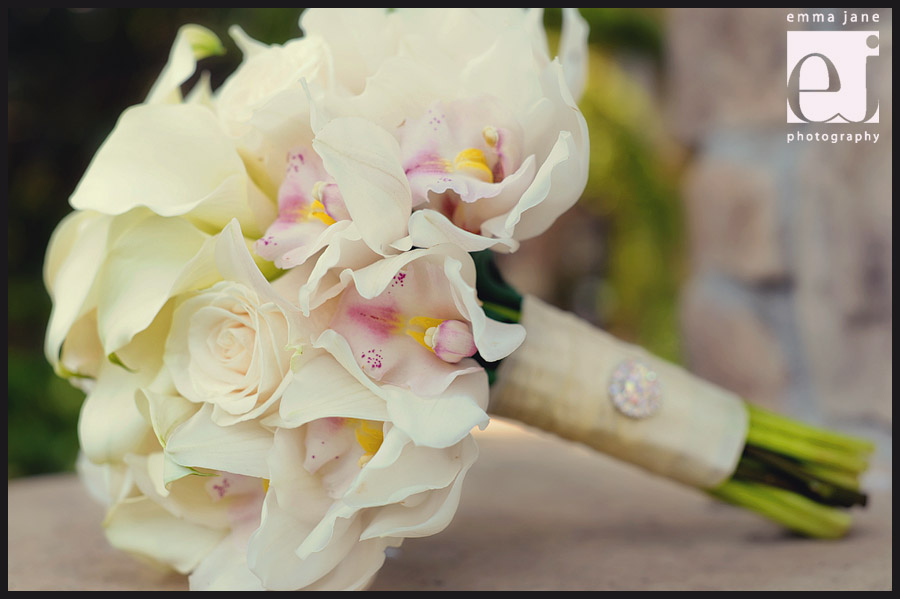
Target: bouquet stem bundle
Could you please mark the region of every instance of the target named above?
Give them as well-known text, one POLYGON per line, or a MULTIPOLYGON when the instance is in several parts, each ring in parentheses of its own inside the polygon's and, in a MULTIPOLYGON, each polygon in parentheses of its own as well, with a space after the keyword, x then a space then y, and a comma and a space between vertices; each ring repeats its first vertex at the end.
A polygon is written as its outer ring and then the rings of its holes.
POLYGON ((747 403, 749 425, 746 443, 734 474, 728 481, 709 492, 719 499, 757 512, 801 534, 819 538, 839 538, 849 530, 851 517, 843 508, 866 505, 867 496, 859 490, 859 476, 868 468, 867 458, 873 449, 872 444, 863 440, 807 425, 747 403))
POLYGON ((479 293, 486 313, 494 319, 523 323, 527 332, 526 344, 499 364, 486 364, 492 375, 493 386, 490 410, 494 415, 507 417, 590 446, 609 455, 702 490, 723 501, 757 512, 794 532, 816 538, 839 538, 849 530, 852 520, 847 508, 866 505, 867 497, 859 488, 859 476, 866 470, 868 457, 874 448, 870 442, 805 424, 753 405, 635 347, 623 343, 587 323, 530 297, 524 298, 504 282, 489 253, 477 255, 479 293), (661 388, 660 411, 639 420, 619 412, 610 403, 609 377, 617 366, 635 358, 649 365, 661 388))

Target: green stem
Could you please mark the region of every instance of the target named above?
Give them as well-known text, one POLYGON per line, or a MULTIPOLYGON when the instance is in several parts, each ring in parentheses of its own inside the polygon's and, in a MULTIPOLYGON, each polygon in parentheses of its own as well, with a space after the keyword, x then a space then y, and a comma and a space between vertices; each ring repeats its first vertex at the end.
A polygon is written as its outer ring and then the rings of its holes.
POLYGON ((775 431, 758 428, 754 428, 751 423, 747 436, 747 445, 753 445, 803 461, 809 461, 850 471, 861 472, 867 469, 868 463, 861 457, 828 447, 817 445, 801 438, 793 437, 775 431))
POLYGON ((802 463, 762 449, 749 445, 745 448, 734 477, 741 480, 755 480, 790 490, 825 505, 847 507, 866 504, 868 498, 856 490, 854 486, 846 487, 816 476, 802 463))
POLYGON ((829 467, 806 462, 802 464, 804 470, 811 475, 820 479, 845 488, 859 491, 860 485, 857 477, 858 473, 829 467))
POLYGON ((869 441, 816 427, 790 419, 778 414, 748 403, 747 406, 750 417, 751 427, 761 427, 784 432, 787 436, 798 437, 813 441, 818 444, 829 445, 853 453, 861 453, 866 454, 874 452, 874 445, 869 441))
POLYGON ((720 499, 756 512, 779 523, 789 529, 808 536, 820 538, 839 538, 847 532, 852 521, 849 515, 839 510, 822 506, 816 502, 791 492, 761 484, 731 480, 709 493, 720 499))
POLYGON ((844 508, 866 504, 867 497, 858 490, 858 475, 868 467, 866 458, 874 447, 869 442, 804 424, 747 403, 749 426, 744 451, 731 480, 712 493, 719 498, 757 512, 797 532, 818 538, 835 538, 845 534, 850 525, 851 516, 835 507, 844 508))

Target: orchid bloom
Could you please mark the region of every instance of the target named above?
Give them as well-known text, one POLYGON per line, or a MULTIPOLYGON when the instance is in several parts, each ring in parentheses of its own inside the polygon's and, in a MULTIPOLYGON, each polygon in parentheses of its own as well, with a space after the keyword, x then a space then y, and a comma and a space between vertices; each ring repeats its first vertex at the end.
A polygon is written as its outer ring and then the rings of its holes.
POLYGON ((315 242, 325 229, 339 221, 350 221, 350 216, 337 185, 332 177, 326 172, 318 155, 310 147, 290 151, 284 178, 278 190, 278 216, 254 246, 257 254, 275 263, 279 268, 286 269, 303 263, 322 246, 315 242))
POLYGON ((550 59, 540 9, 509 9, 410 10, 350 12, 333 9, 310 9, 303 14, 300 24, 310 39, 324 40, 332 55, 336 77, 331 88, 322 90, 322 101, 333 115, 362 117, 393 133, 400 142, 402 167, 409 180, 413 208, 405 244, 412 247, 429 247, 452 242, 469 251, 485 250, 515 251, 521 241, 542 233, 578 199, 587 181, 589 145, 586 123, 576 103, 583 88, 587 57, 587 28, 577 9, 565 9, 558 58, 550 59), (356 35, 344 36, 345 27, 352 27, 356 35))
MULTIPOLYGON (((325 349, 361 383, 385 401, 392 421, 418 444, 444 448, 457 442, 475 426, 484 426, 487 422, 488 381, 484 370, 473 357, 477 353, 488 362, 497 361, 512 352, 524 340, 524 328, 487 319, 479 303, 475 289, 475 266, 470 256, 455 245, 409 251, 357 270, 346 270, 341 273, 337 294, 312 311, 312 315, 329 315, 325 330, 313 341, 313 347, 325 349)), ((333 286, 327 293, 336 293, 333 286)))
POLYGON ((486 97, 445 103, 437 101, 421 118, 408 120, 398 131, 405 160, 404 167, 413 191, 413 206, 423 206, 439 213, 462 230, 480 235, 484 221, 508 213, 516 204, 535 175, 535 163, 533 155, 524 160, 521 155, 524 136, 520 126, 496 100, 486 97))
POLYGON ((405 537, 436 534, 449 523, 457 507, 464 476, 478 455, 470 435, 443 449, 417 445, 389 420, 384 401, 363 387, 327 353, 314 351, 302 361, 277 413, 265 418, 221 426, 212 419, 212 407, 193 404, 183 410, 170 398, 148 396, 142 411, 150 417, 160 442, 154 449, 148 442, 114 463, 99 465, 81 462, 83 479, 110 507, 104 523, 107 536, 113 546, 189 574, 191 590, 349 590, 365 588, 383 564, 387 547, 398 546, 405 537))
POLYGON ((517 325, 507 325, 488 319, 481 309, 474 291, 474 268, 468 256, 452 245, 428 250, 415 250, 352 273, 353 282, 342 293, 328 327, 347 339, 359 367, 373 380, 407 388, 424 396, 434 396, 444 391, 453 379, 480 368, 471 357, 480 350, 486 360, 494 361, 513 351, 524 338, 524 331, 517 325))

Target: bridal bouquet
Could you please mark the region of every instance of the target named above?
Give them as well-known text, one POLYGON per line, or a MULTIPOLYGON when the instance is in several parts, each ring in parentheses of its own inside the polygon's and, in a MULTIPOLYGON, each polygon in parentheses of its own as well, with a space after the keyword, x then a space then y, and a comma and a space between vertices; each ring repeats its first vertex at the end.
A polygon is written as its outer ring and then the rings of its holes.
POLYGON ((864 501, 854 489, 868 445, 748 408, 739 400, 508 287, 492 265, 491 252, 515 252, 520 241, 539 235, 579 198, 588 177, 588 134, 578 106, 586 65, 586 26, 575 9, 566 9, 558 56, 551 59, 539 9, 355 9, 348 11, 309 9, 300 18, 303 37, 275 47, 255 42, 235 26, 230 33, 245 56, 241 65, 218 90, 202 75, 186 94, 182 88, 202 58, 223 51, 218 37, 200 26, 182 27, 165 67, 144 103, 124 111, 69 201, 75 210, 57 227, 47 254, 44 279, 54 302, 44 350, 57 372, 87 392, 79 423, 82 478, 108 508, 103 528, 113 546, 189 575, 191 589, 364 589, 378 572, 388 547, 444 529, 455 513, 465 475, 478 456, 470 431, 488 424, 488 411, 518 418, 769 515, 806 534, 837 537, 849 523, 836 508, 864 501))

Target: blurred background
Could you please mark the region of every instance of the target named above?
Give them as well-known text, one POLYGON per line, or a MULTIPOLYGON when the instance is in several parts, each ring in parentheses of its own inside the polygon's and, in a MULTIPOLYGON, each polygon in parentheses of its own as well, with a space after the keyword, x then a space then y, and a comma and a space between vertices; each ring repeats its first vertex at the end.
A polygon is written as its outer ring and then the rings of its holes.
MULTIPOLYGON (((538 295, 758 403, 798 417, 875 438, 889 457, 892 429, 892 10, 865 9, 879 12, 880 52, 868 90, 880 99, 880 124, 789 127, 785 122, 786 30, 813 25, 787 24, 785 9, 580 9, 592 28, 589 84, 581 103, 591 134, 591 175, 583 200, 546 233, 500 261, 504 273, 518 289, 538 295), (877 144, 785 143, 786 132, 870 130, 881 135, 877 144)), ((219 85, 240 61, 240 53, 227 37, 227 27, 237 22, 253 38, 276 44, 298 35, 298 9, 30 9, 8 11, 8 478, 72 469, 77 449, 76 423, 83 395, 55 376, 43 358, 42 343, 50 305, 40 274, 51 230, 69 210, 67 199, 122 110, 143 100, 166 60, 179 25, 204 24, 223 38, 229 53, 200 63, 219 85)), ((544 19, 555 40, 560 12, 549 8, 544 19)))

